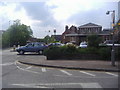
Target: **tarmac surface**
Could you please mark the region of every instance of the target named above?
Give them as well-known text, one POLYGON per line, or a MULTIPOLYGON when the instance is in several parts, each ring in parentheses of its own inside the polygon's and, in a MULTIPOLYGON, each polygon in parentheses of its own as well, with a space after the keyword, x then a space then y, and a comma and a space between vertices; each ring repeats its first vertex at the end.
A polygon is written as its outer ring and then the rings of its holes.
POLYGON ((38 66, 43 67, 59 68, 66 69, 71 69, 82 70, 86 70, 101 71, 105 71, 116 72, 120 72, 119 65, 118 61, 115 62, 115 66, 113 66, 111 65, 111 61, 109 60, 104 61, 102 60, 47 60, 45 56, 41 55, 41 58, 39 59, 33 59, 19 60, 17 61, 23 64, 38 66))

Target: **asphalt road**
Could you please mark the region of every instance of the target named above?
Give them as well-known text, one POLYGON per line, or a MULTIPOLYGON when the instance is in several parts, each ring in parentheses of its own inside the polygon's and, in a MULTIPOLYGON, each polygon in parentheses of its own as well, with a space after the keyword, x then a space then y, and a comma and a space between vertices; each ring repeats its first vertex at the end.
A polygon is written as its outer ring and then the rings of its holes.
POLYGON ((48 68, 31 66, 25 65, 18 62, 17 61, 17 60, 34 59, 39 59, 43 56, 39 55, 17 55, 17 52, 10 52, 10 50, 4 50, 2 53, 2 64, 0 64, 1 67, 2 65, 2 88, 101 88, 101 89, 102 90, 102 88, 114 88, 118 88, 118 73, 116 72, 106 72, 92 71, 74 70, 60 69, 48 68))

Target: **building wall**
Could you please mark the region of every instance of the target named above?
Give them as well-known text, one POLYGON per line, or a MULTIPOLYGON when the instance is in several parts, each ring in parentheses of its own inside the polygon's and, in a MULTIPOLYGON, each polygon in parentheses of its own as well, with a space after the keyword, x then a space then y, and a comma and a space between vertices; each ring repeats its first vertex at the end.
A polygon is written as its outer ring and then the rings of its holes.
POLYGON ((102 31, 102 26, 93 24, 91 26, 87 26, 90 24, 86 24, 88 25, 85 25, 78 27, 78 30, 77 27, 71 26, 70 28, 66 27, 68 28, 65 27, 65 31, 62 35, 62 43, 73 42, 75 42, 76 45, 79 45, 81 42, 86 41, 87 41, 87 36, 89 35, 96 34, 103 38, 103 41, 108 40, 112 39, 111 38, 109 32, 106 32, 106 33, 102 31))
POLYGON ((77 41, 75 40, 77 40, 76 37, 69 37, 65 35, 68 34, 73 34, 77 33, 77 27, 72 25, 70 28, 67 26, 65 26, 65 30, 61 37, 62 44, 63 43, 71 42, 73 40, 77 41))
POLYGON ((90 27, 92 28, 88 27, 90 28, 79 28, 79 32, 78 30, 79 34, 94 34, 92 33, 99 34, 101 31, 102 27, 90 27))

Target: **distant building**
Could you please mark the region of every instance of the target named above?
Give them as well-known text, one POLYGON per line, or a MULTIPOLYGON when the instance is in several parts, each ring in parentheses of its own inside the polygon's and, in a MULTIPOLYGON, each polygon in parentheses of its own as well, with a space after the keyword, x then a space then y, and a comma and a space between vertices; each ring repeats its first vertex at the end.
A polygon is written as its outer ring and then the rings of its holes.
POLYGON ((70 28, 66 25, 65 30, 62 35, 62 43, 72 42, 76 42, 77 40, 77 36, 78 32, 77 27, 72 25, 70 28), (69 36, 70 34, 70 38, 69 36))
POLYGON ((61 43, 61 36, 63 35, 54 35, 50 36, 55 38, 55 41, 60 41, 61 43))
POLYGON ((80 43, 82 41, 86 41, 86 37, 91 34, 100 34, 100 33, 102 30, 102 26, 96 24, 90 23, 83 25, 78 27, 79 30, 78 31, 80 38, 79 39, 80 43))
POLYGON ((33 37, 30 37, 28 41, 27 42, 27 43, 34 42, 38 42, 38 39, 33 37))
POLYGON ((87 23, 89 24, 82 25, 78 27, 72 25, 70 28, 67 26, 66 25, 65 30, 63 34, 62 35, 62 41, 63 43, 72 42, 78 45, 79 45, 79 43, 83 41, 87 41, 87 36, 90 35, 95 34, 101 37, 102 37, 103 42, 104 41, 107 40, 111 40, 111 31, 113 30, 104 29, 102 32, 102 26, 92 23, 87 23))

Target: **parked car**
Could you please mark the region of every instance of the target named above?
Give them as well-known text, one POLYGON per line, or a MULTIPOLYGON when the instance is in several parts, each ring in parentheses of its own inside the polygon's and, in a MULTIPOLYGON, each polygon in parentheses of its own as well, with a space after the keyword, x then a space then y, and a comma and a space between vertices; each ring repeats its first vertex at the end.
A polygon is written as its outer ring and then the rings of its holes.
POLYGON ((28 43, 27 45, 17 48, 16 51, 20 54, 24 54, 26 52, 36 52, 40 54, 42 54, 44 49, 48 47, 47 46, 46 47, 44 43, 36 42, 31 42, 33 43, 28 43))
MULTIPOLYGON (((98 45, 100 46, 113 46, 113 41, 111 40, 108 40, 104 41, 105 42, 98 45)), ((120 46, 120 44, 119 44, 116 42, 114 42, 114 46, 120 46)))
POLYGON ((84 48, 88 47, 87 46, 87 42, 81 42, 79 46, 79 47, 84 48))
POLYGON ((59 46, 57 47, 62 46, 65 44, 59 43, 52 43, 48 44, 48 47, 53 46, 59 46))
POLYGON ((73 45, 73 43, 72 42, 68 42, 68 43, 65 44, 67 45, 73 45))
POLYGON ((76 43, 74 42, 67 42, 66 45, 72 45, 76 46, 76 43))

